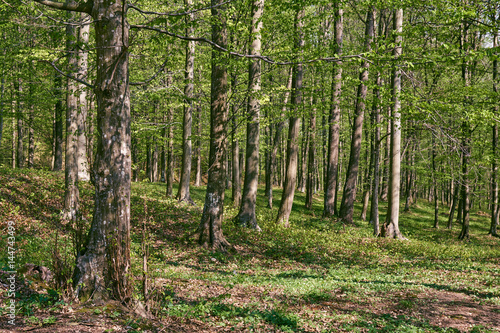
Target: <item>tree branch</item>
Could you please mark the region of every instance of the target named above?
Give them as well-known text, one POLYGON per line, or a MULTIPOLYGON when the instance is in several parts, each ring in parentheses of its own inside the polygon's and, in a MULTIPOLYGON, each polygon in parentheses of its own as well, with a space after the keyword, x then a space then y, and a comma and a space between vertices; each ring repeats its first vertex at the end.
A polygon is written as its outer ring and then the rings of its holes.
POLYGON ((208 44, 217 50, 223 52, 227 53, 232 56, 243 58, 259 59, 267 63, 277 65, 289 65, 310 63, 322 61, 329 62, 339 62, 344 59, 355 58, 360 58, 370 63, 374 63, 369 60, 361 54, 357 55, 351 55, 339 57, 327 57, 312 59, 300 62, 282 62, 276 61, 271 58, 267 56, 257 55, 243 54, 232 51, 230 51, 227 49, 208 39, 201 37, 191 37, 179 35, 168 31, 150 26, 142 25, 130 25, 130 29, 143 29, 153 31, 184 40, 191 41, 203 42, 208 44))
POLYGON ((167 64, 168 60, 169 59, 165 60, 163 64, 162 64, 160 68, 153 76, 146 80, 142 82, 130 82, 129 85, 134 86, 140 85, 144 85, 148 83, 154 79, 163 71, 167 64))
POLYGON ((54 63, 47 60, 38 60, 41 62, 47 63, 51 65, 57 72, 66 77, 76 81, 90 88, 94 89, 95 87, 87 82, 65 73, 58 68, 57 67, 54 63))
POLYGON ((128 8, 134 9, 135 10, 142 14, 148 15, 169 16, 183 16, 188 15, 202 11, 207 10, 214 8, 216 8, 236 0, 227 0, 227 1, 217 4, 213 6, 206 7, 192 10, 193 11, 179 12, 159 12, 145 11, 131 4, 128 4, 128 8))
POLYGON ((91 14, 92 7, 93 5, 91 1, 86 2, 82 3, 78 2, 63 3, 49 0, 34 0, 34 1, 49 7, 56 9, 68 11, 81 12, 89 14, 91 14))

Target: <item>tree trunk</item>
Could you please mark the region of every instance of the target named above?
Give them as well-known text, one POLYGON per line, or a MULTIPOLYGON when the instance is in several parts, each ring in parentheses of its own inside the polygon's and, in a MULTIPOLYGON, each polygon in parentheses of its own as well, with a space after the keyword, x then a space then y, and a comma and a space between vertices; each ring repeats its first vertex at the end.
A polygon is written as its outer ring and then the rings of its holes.
MULTIPOLYGON (((236 137, 237 125, 237 115, 236 106, 234 103, 232 106, 232 166, 233 170, 232 175, 232 184, 233 182, 232 191, 232 199, 234 207, 239 207, 241 203, 241 179, 239 157, 240 153, 239 144, 238 138, 236 137)), ((235 74, 232 81, 232 86, 234 90, 236 87, 236 81, 237 79, 235 74)))
MULTIPOLYGON (((5 80, 4 76, 1 77, 0 86, 0 146, 1 148, 1 144, 3 135, 4 119, 3 117, 4 101, 4 94, 5 90, 4 83, 5 85, 5 80)), ((1 161, 2 163, 3 161, 3 156, 1 161)))
MULTIPOLYGON (((339 181, 338 173, 339 155, 340 133, 340 102, 342 83, 342 62, 333 63, 332 77, 331 102, 328 126, 328 152, 324 191, 324 206, 323 217, 330 217, 336 214, 336 203, 337 185, 339 181)), ((340 6, 339 2, 334 2, 335 10, 335 54, 342 55, 343 31, 343 10, 340 6)))
MULTIPOLYGON (((292 115, 289 120, 289 129, 287 145, 286 171, 283 192, 276 220, 277 224, 282 224, 286 227, 289 227, 289 218, 292 208, 297 177, 298 155, 298 151, 299 147, 298 142, 300 126, 299 108, 301 103, 302 93, 303 67, 302 63, 298 63, 294 65, 292 83, 292 95, 291 99, 292 105, 292 115)), ((302 20, 304 15, 304 10, 298 10, 295 19, 295 32, 297 37, 295 50, 296 49, 297 53, 301 53, 304 45, 303 30, 302 32, 303 24, 302 20)))
MULTIPOLYGON (((78 84, 78 95, 79 99, 78 103, 77 122, 77 136, 78 146, 77 151, 78 181, 89 181, 90 177, 87 156, 87 136, 93 134, 86 129, 88 110, 87 91, 85 86, 82 84, 78 84)), ((79 28, 78 41, 77 78, 84 80, 87 78, 88 72, 88 56, 87 45, 89 41, 90 25, 90 18, 87 14, 83 13, 81 15, 82 24, 79 28)))
POLYGON ((316 172, 315 168, 316 164, 315 156, 316 152, 315 148, 316 132, 316 114, 317 110, 315 104, 316 106, 316 94, 312 99, 312 108, 310 116, 309 139, 308 138, 309 143, 308 160, 307 173, 306 194, 305 209, 312 209, 313 197, 314 192, 315 188, 315 176, 316 172))
MULTIPOLYGON (((452 225, 454 216, 454 214, 457 204, 458 200, 458 196, 460 187, 459 184, 455 184, 455 189, 454 187, 452 201, 450 208, 448 219, 447 229, 452 229, 452 225)), ((453 181, 452 179, 452 184, 455 183, 454 179, 453 181)), ((460 204, 459 209, 461 209, 461 205, 460 204)))
POLYGON ((128 51, 129 25, 124 13, 125 3, 119 0, 112 3, 101 0, 94 0, 92 8, 87 10, 95 23, 97 70, 95 91, 97 99, 98 139, 93 173, 95 177, 95 202, 93 219, 84 250, 78 254, 73 279, 77 295, 81 300, 89 297, 106 299, 111 298, 127 303, 131 301, 131 287, 129 282, 130 256, 130 223, 131 145, 128 61, 129 57, 128 51))
POLYGON ((432 138, 432 172, 434 187, 434 223, 433 227, 438 229, 439 223, 439 205, 438 201, 437 184, 437 177, 436 172, 437 174, 436 165, 436 153, 435 140, 433 135, 432 138))
MULTIPOLYGON (((261 230, 257 223, 255 211, 259 172, 259 145, 260 135, 259 131, 260 121, 260 101, 261 79, 261 64, 259 59, 252 59, 249 64, 248 103, 247 112, 248 116, 247 123, 246 158, 246 167, 242 198, 242 200, 239 212, 235 219, 235 223, 241 226, 250 227, 257 230, 261 230)), ((264 6, 264 0, 254 0, 252 6, 252 23, 250 29, 251 40, 250 53, 252 55, 260 56, 261 50, 261 36, 262 22, 261 18, 263 14, 264 6)))
MULTIPOLYGON (((339 215, 343 222, 348 223, 353 223, 353 219, 354 203, 356 199, 356 195, 357 181, 361 148, 363 126, 365 105, 365 101, 367 93, 367 84, 369 72, 369 62, 365 60, 362 64, 362 70, 359 76, 360 83, 358 87, 355 116, 353 122, 350 157, 349 161, 340 209, 339 215)), ((367 15, 365 33, 365 52, 370 52, 371 48, 371 44, 374 36, 374 20, 375 8, 369 7, 367 15)))
MULTIPOLYGON (((224 161, 227 119, 227 73, 228 61, 227 56, 213 49, 211 62, 212 66, 211 84, 210 139, 209 166, 207 187, 203 212, 200 224, 198 229, 199 233, 199 244, 214 250, 225 251, 230 247, 222 232, 222 223, 224 207, 225 178, 224 161)), ((227 33, 225 13, 225 6, 222 5, 224 0, 211 0, 212 6, 218 6, 211 9, 213 18, 212 29, 212 41, 223 47, 226 47, 227 41, 227 33)))
POLYGON ((370 217, 370 221, 373 225, 373 235, 377 237, 380 232, 378 204, 379 206, 379 188, 380 166, 380 159, 381 129, 379 125, 381 124, 380 105, 380 88, 382 85, 382 81, 380 72, 377 72, 376 85, 374 89, 373 98, 372 118, 375 125, 374 131, 373 148, 373 168, 372 191, 370 217))
MULTIPOLYGON (((401 115, 400 111, 401 103, 400 99, 401 85, 401 68, 394 63, 392 71, 392 111, 390 139, 391 139, 390 152, 390 168, 388 184, 388 211, 384 225, 383 225, 381 234, 383 237, 404 239, 399 229, 399 209, 400 189, 401 149, 401 115)), ((393 52, 393 57, 396 62, 401 55, 402 51, 402 39, 403 9, 395 9, 393 15, 393 29, 395 33, 395 46, 393 52)))
POLYGON ((15 82, 15 89, 17 93, 17 104, 16 102, 17 110, 16 114, 17 126, 17 132, 16 155, 16 168, 24 168, 24 156, 23 143, 24 139, 23 130, 23 109, 24 105, 22 93, 23 93, 22 81, 19 77, 15 82))
MULTIPOLYGON (((183 125, 183 143, 182 164, 180 174, 180 179, 178 191, 176 198, 181 202, 186 202, 193 205, 194 203, 190 196, 190 183, 192 156, 192 143, 191 141, 192 125, 193 93, 194 89, 194 69, 195 47, 195 41, 187 41, 186 46, 185 73, 185 79, 184 96, 185 100, 184 104, 183 125)), ((193 14, 185 15, 186 19, 186 35, 190 38, 194 33, 194 28, 192 23, 194 15, 193 14)), ((191 0, 184 0, 184 3, 187 8, 191 8, 193 1, 191 0)))
MULTIPOLYGON (((270 173, 269 178, 273 179, 273 173, 274 171, 277 175, 281 175, 281 168, 278 168, 277 157, 278 148, 279 148, 281 140, 281 136, 283 129, 284 125, 284 121, 279 121, 275 126, 275 131, 272 145, 272 149, 270 159, 270 173), (272 169, 276 166, 276 170, 272 169)), ((286 89, 283 100, 283 105, 281 109, 280 119, 284 119, 286 111, 291 89, 292 89, 293 73, 293 69, 290 67, 286 89)), ((272 185, 269 190, 268 197, 268 208, 273 209, 272 198, 272 185)), ((278 166, 281 167, 281 164, 278 166)))
MULTIPOLYGON (((66 106, 66 141, 65 164, 65 196, 63 218, 69 221, 75 221, 79 212, 78 166, 78 101, 76 96, 77 90, 77 83, 71 79, 67 79, 66 106)), ((76 30, 74 26, 68 25, 66 28, 66 35, 67 39, 66 46, 68 54, 68 71, 72 73, 77 72, 77 63, 76 30)))
MULTIPOLYGON (((167 147, 167 154, 166 181, 166 196, 172 197, 173 193, 174 171, 174 155, 173 148, 174 150, 173 143, 174 135, 173 112, 173 106, 169 105, 167 113, 168 138, 167 147)), ((169 74, 167 77, 167 87, 170 87, 172 84, 172 75, 169 74)))
MULTIPOLYGON (((202 123, 202 106, 200 101, 197 105, 197 121, 196 132, 195 153, 196 169, 194 186, 197 187, 201 186, 202 179, 201 166, 201 145, 202 123)), ((201 95, 199 95, 199 99, 201 100, 201 95)), ((200 75, 200 82, 201 80, 201 73, 200 75)))
MULTIPOLYGON (((492 128, 492 148, 491 181, 491 222, 489 234, 493 236, 499 236, 498 231, 498 227, 500 220, 499 194, 498 177, 498 125, 495 123, 492 128)), ((496 57, 493 62, 493 91, 498 95, 498 60, 496 57)), ((494 34, 493 45, 495 49, 498 45, 498 32, 494 34)), ((494 114, 499 115, 499 106, 494 106, 494 114)))
MULTIPOLYGON (((29 137, 28 140, 28 168, 33 168, 34 164, 35 146, 35 141, 34 134, 35 136, 34 127, 34 118, 35 114, 34 105, 34 88, 32 83, 30 83, 30 87, 29 106, 28 132, 29 137)), ((31 76, 30 74, 30 82, 31 80, 31 76)))
POLYGON ((55 106, 55 111, 54 132, 53 137, 54 135, 54 158, 53 171, 58 171, 62 169, 63 149, 63 106, 61 93, 62 87, 62 78, 60 74, 56 73, 55 76, 55 81, 54 94, 57 100, 55 106))

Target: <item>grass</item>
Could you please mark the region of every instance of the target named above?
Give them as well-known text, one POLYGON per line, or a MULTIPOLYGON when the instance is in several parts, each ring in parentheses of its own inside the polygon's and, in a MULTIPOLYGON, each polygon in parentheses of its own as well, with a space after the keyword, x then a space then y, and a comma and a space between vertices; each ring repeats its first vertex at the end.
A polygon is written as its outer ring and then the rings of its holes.
MULTIPOLYGON (((322 219, 322 194, 316 194, 312 211, 304 209, 305 195, 297 191, 290 220, 291 228, 283 228, 274 223, 281 194, 280 189, 274 189, 273 210, 267 209, 263 189, 259 189, 257 205, 258 223, 264 231, 260 233, 234 226, 231 220, 238 212, 230 203, 230 190, 226 193, 224 233, 228 240, 237 249, 237 253, 214 253, 199 247, 194 238, 188 238, 200 221, 206 187, 191 187, 191 195, 197 205, 189 207, 165 196, 165 184, 141 182, 133 184, 131 205, 132 271, 136 298, 140 299, 141 257, 141 228, 144 221, 148 224, 150 251, 149 262, 150 278, 154 283, 152 307, 158 321, 170 331, 228 331, 334 332, 338 331, 367 332, 496 332, 500 326, 500 240, 487 236, 489 219, 473 210, 471 216, 471 238, 469 242, 457 241, 460 226, 455 225, 453 230, 445 230, 446 216, 442 214, 441 228, 433 229, 433 207, 421 198, 409 213, 400 215, 400 228, 408 241, 390 240, 372 237, 371 225, 356 219, 356 225, 344 227, 334 219, 322 219)), ((17 227, 16 244, 19 248, 16 259, 19 267, 28 262, 52 267, 52 255, 57 229, 60 252, 69 268, 73 262, 72 237, 71 229, 61 223, 59 217, 64 189, 64 177, 60 174, 37 170, 13 170, 0 167, 0 221, 15 221, 17 227)), ((56 314, 68 306, 49 287, 45 297, 19 295, 26 306, 19 310, 27 325, 58 325, 56 314)), ((135 318, 123 317, 120 309, 94 308, 85 314, 100 317, 138 331, 155 328, 135 318)), ((92 209, 92 187, 86 183, 81 190, 83 216, 90 222, 92 209)), ((6 242, 6 227, 2 223, 0 245, 6 242)), ((5 266, 7 256, 4 251, 0 256, 0 265, 5 266)), ((383 202, 380 209, 382 222, 386 207, 383 202)), ((361 205, 357 202, 354 214, 359 214, 361 205)))

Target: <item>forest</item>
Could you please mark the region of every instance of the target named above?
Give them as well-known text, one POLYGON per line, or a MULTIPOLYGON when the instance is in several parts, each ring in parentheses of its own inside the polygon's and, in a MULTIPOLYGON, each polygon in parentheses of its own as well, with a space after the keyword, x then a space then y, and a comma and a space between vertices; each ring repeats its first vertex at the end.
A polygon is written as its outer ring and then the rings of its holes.
POLYGON ((499 54, 500 2, 489 0, 206 0, 137 1, 79 0, 10 0, 0 2, 0 249, 0 313, 5 320, 0 325, 0 332, 23 331, 56 332, 346 332, 500 332, 499 142, 500 100, 499 54))

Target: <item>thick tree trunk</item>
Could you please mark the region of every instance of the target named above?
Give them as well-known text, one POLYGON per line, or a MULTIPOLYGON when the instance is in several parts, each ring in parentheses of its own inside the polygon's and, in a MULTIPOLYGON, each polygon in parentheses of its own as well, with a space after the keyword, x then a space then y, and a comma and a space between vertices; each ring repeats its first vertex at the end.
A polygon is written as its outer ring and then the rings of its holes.
MULTIPOLYGON (((193 95, 194 89, 194 69, 195 47, 195 41, 188 41, 186 45, 185 74, 185 79, 184 96, 185 100, 184 104, 183 125, 183 145, 182 162, 180 174, 180 179, 178 191, 176 198, 181 202, 186 202, 193 205, 194 203, 190 195, 190 183, 192 156, 192 144, 191 140, 192 126, 193 95)), ((186 31, 186 35, 190 37, 194 34, 194 28, 192 23, 194 14, 186 15, 186 22, 187 26, 186 31)), ((192 6, 193 0, 184 0, 185 5, 188 9, 192 6)))
MULTIPOLYGON (((211 62, 212 64, 211 87, 211 105, 210 118, 211 122, 210 131, 210 147, 208 181, 202 218, 198 229, 199 233, 199 244, 214 250, 225 251, 230 247, 222 232, 222 222, 224 209, 225 175, 224 164, 227 118, 227 94, 228 84, 227 73, 228 61, 227 56, 213 49, 211 62)), ((212 24, 212 40, 222 47, 226 47, 227 41, 227 33, 225 13, 225 6, 222 5, 223 0, 211 0, 212 6, 218 6, 211 9, 214 20, 212 24)))
MULTIPOLYGON (((361 148, 365 105, 365 101, 367 93, 367 84, 369 73, 369 67, 370 65, 368 61, 363 61, 362 70, 359 77, 360 83, 358 87, 355 116, 353 123, 350 154, 349 161, 340 209, 339 215, 343 222, 348 223, 353 223, 353 219, 354 203, 356 199, 357 181, 361 148)), ((365 51, 370 53, 371 45, 374 35, 374 16, 375 10, 369 7, 367 15, 365 33, 365 51)))
MULTIPOLYGON (((77 138, 78 144, 77 153, 78 175, 78 181, 89 181, 90 177, 87 156, 87 136, 92 135, 93 134, 86 129, 88 111, 87 90, 83 84, 78 84, 78 97, 77 128, 77 138)), ((83 13, 81 15, 82 24, 79 28, 78 41, 78 58, 77 63, 78 71, 76 76, 80 79, 85 80, 87 79, 88 71, 88 56, 87 45, 89 41, 90 23, 90 18, 87 14, 83 13)))
MULTIPOLYGON (((283 192, 276 220, 278 224, 282 224, 286 227, 289 227, 289 218, 292 208, 297 177, 298 155, 298 151, 299 147, 298 142, 300 126, 299 108, 301 103, 302 93, 303 67, 302 63, 294 64, 292 84, 292 95, 291 99, 292 105, 292 115, 289 120, 289 129, 287 145, 286 171, 283 192)), ((296 47, 297 52, 301 54, 304 44, 303 31, 302 33, 303 24, 302 20, 304 15, 304 10, 298 10, 295 19, 295 32, 297 36, 296 47)))
MULTIPOLYGON (((390 168, 388 184, 388 192, 389 198, 388 211, 385 222, 380 233, 383 237, 404 239, 399 229, 399 210, 400 188, 401 152, 401 115, 400 111, 401 103, 400 99, 401 85, 401 68, 394 63, 392 73, 392 108, 391 129, 390 136, 391 140, 390 151, 390 168)), ((395 40, 395 46, 393 52, 393 57, 396 62, 401 55, 402 51, 402 41, 403 9, 395 9, 393 15, 393 29, 396 33, 395 40)))
MULTIPOLYGON (((338 173, 339 155, 340 133, 340 102, 342 83, 342 62, 333 63, 332 78, 331 101, 328 125, 328 151, 326 165, 326 170, 324 190, 324 206, 323 217, 330 217, 336 214, 337 190, 337 185, 339 181, 338 173)), ((343 29, 343 9, 340 8, 339 2, 334 2, 335 10, 335 54, 342 55, 343 29)))
MULTIPOLYGON (((247 123, 246 158, 246 167, 241 206, 238 214, 235 219, 235 223, 241 226, 253 228, 260 231, 256 218, 256 201, 259 172, 260 110, 261 70, 261 64, 259 59, 254 59, 249 63, 248 103, 247 112, 248 116, 247 123)), ((259 56, 261 52, 261 40, 262 18, 264 7, 264 0, 254 0, 252 6, 252 23, 250 28, 251 42, 249 54, 259 56)))
POLYGON ((78 254, 73 280, 78 298, 83 299, 91 296, 95 298, 113 298, 126 303, 130 302, 132 289, 129 282, 130 268, 130 222, 131 146, 128 59, 129 26, 124 11, 126 4, 120 0, 110 3, 103 0, 94 0, 91 13, 95 26, 97 73, 95 88, 97 100, 97 115, 99 132, 94 166, 95 184, 95 202, 93 219, 84 250, 78 254))

